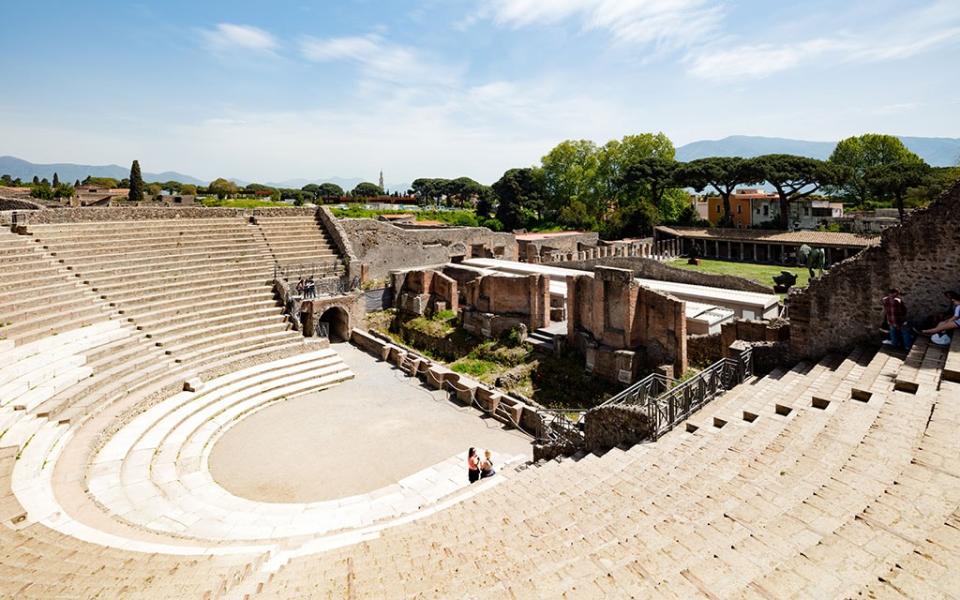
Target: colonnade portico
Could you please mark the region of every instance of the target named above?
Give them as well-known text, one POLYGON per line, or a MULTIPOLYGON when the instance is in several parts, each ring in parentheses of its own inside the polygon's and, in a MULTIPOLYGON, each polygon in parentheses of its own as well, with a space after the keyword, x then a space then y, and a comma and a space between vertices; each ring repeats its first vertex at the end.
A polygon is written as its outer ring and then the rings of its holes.
POLYGON ((658 239, 654 244, 674 242, 675 256, 683 255, 692 256, 697 254, 702 258, 776 264, 794 264, 801 245, 825 249, 825 266, 846 260, 866 248, 878 244, 880 238, 845 233, 804 231, 788 232, 730 229, 703 229, 668 227, 657 227, 656 234, 658 239), (694 249, 695 244, 700 252, 694 249))

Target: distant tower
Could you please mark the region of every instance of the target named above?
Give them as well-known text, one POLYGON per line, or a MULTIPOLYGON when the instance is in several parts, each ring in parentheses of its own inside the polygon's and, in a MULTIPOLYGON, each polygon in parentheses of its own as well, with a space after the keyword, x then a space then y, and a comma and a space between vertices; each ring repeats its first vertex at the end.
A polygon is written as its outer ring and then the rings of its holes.
POLYGON ((385 190, 384 189, 384 182, 383 171, 381 170, 379 174, 379 187, 382 194, 385 190))

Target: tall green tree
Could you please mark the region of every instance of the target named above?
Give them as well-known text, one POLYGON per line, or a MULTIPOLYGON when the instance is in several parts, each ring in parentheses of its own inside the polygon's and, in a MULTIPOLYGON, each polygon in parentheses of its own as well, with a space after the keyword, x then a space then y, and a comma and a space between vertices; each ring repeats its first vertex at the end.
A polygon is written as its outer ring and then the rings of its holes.
POLYGON ((584 222, 584 212, 594 218, 605 212, 606 207, 603 196, 597 185, 600 166, 600 151, 594 142, 587 140, 567 140, 560 143, 542 158, 546 211, 550 217, 570 221, 569 225, 578 226, 573 221, 580 223, 584 222), (560 214, 569 207, 567 219, 560 214))
POLYGON ((661 206, 664 194, 669 189, 676 186, 675 177, 679 164, 671 158, 666 158, 659 156, 648 156, 639 159, 629 164, 620 176, 618 183, 631 195, 649 198, 650 202, 657 208, 661 206))
POLYGON ((344 190, 337 184, 327 182, 320 184, 317 194, 320 198, 331 197, 342 197, 344 194, 344 190))
POLYGON ((910 161, 881 165, 869 168, 864 175, 864 179, 872 195, 877 199, 892 201, 898 210, 899 217, 902 223, 905 216, 904 201, 909 189, 923 183, 930 171, 930 167, 924 161, 916 162, 910 161))
POLYGON ((411 185, 411 189, 418 200, 420 204, 426 204, 439 205, 440 201, 446 196, 449 182, 447 179, 437 178, 418 178, 413 181, 411 185))
POLYGON ((140 166, 138 160, 134 160, 132 163, 129 179, 129 188, 128 199, 131 201, 138 202, 143 200, 144 196, 144 182, 142 178, 140 166))
POLYGON ((675 149, 671 140, 663 132, 628 135, 619 140, 611 140, 601 148, 598 159, 599 163, 596 186, 599 194, 608 200, 616 200, 619 207, 624 208, 637 204, 645 199, 659 205, 658 199, 651 198, 643 187, 623 186, 623 180, 626 172, 634 165, 644 161, 653 160, 674 161, 675 149))
POLYGON ((960 165, 951 167, 932 167, 924 178, 922 182, 908 189, 904 205, 912 207, 922 207, 937 198, 952 187, 960 178, 960 165))
POLYGON ((841 185, 846 177, 847 169, 832 163, 807 157, 785 154, 771 154, 757 157, 752 160, 763 180, 773 186, 779 196, 779 225, 781 229, 789 229, 789 211, 792 203, 820 191, 824 187, 841 185))
POLYGON ((545 189, 543 172, 539 167, 510 169, 495 183, 491 187, 499 202, 496 213, 497 220, 501 222, 506 230, 520 229, 527 226, 528 222, 535 220, 539 221, 543 218, 545 189))
POLYGON ((238 193, 239 189, 237 185, 230 181, 224 178, 217 178, 210 183, 207 188, 207 192, 215 195, 222 200, 238 193))
POLYGON ((59 177, 57 172, 54 172, 52 182, 52 186, 55 188, 60 185, 60 182, 59 177))
POLYGON ((377 184, 370 182, 360 182, 351 192, 352 197, 365 198, 376 197, 382 195, 383 191, 377 184))
POLYGON ((837 145, 828 160, 832 163, 849 169, 849 178, 836 190, 845 202, 863 207, 871 198, 871 191, 866 172, 877 167, 899 163, 922 163, 920 157, 907 149, 900 139, 892 135, 874 134, 866 134, 843 139, 837 145))
POLYGON ((677 169, 675 176, 679 185, 689 186, 700 192, 709 187, 719 194, 723 203, 723 213, 719 225, 725 227, 732 226, 732 220, 730 202, 730 196, 738 186, 752 184, 762 181, 763 175, 754 161, 738 157, 708 157, 684 163, 677 169))
POLYGON ((321 187, 317 184, 311 184, 304 185, 301 190, 312 195, 315 199, 318 195, 321 187))

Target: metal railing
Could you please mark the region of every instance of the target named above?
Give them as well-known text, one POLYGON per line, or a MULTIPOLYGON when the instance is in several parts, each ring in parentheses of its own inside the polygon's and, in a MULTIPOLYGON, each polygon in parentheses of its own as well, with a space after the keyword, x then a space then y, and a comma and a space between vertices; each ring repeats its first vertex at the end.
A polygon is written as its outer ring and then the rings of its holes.
POLYGON ((656 440, 715 398, 752 376, 752 351, 748 349, 735 358, 723 358, 689 379, 664 391, 655 397, 637 403, 638 407, 645 412, 651 424, 651 439, 656 440))
POLYGON ((541 427, 536 437, 538 442, 548 442, 565 441, 577 446, 583 445, 584 436, 585 415, 588 409, 584 408, 550 409, 541 408, 537 410, 541 423, 541 427), (572 413, 578 414, 578 418, 574 421, 567 417, 572 413))
POLYGON ((300 296, 295 283, 301 279, 305 280, 313 278, 314 289, 311 295, 306 290, 302 298, 307 299, 342 295, 350 293, 360 288, 360 277, 350 278, 348 274, 331 270, 329 266, 317 265, 280 265, 274 264, 273 281, 281 282, 288 286, 288 296, 300 296))
MULTIPOLYGON (((723 358, 689 379, 671 387, 672 380, 660 374, 650 374, 599 406, 635 406, 645 413, 651 425, 650 439, 656 440, 708 403, 753 375, 752 349, 747 349, 735 358, 723 358)), ((583 425, 587 409, 540 409, 538 413, 543 424, 539 440, 545 442, 563 440, 582 446, 584 440, 583 425), (580 413, 575 422, 566 417, 571 413, 580 413)))

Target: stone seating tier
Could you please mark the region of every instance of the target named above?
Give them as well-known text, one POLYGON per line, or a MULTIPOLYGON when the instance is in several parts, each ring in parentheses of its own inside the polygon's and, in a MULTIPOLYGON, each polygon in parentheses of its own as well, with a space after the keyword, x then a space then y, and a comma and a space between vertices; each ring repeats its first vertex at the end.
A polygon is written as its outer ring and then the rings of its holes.
MULTIPOLYGON (((773 598, 802 592, 815 597, 852 596, 915 555, 904 535, 931 550, 934 564, 957 564, 957 550, 929 546, 920 532, 943 527, 960 501, 958 481, 913 461, 937 439, 936 469, 957 445, 956 436, 930 430, 941 418, 945 424, 956 424, 956 389, 926 389, 916 396, 893 389, 901 364, 900 357, 858 349, 846 358, 830 357, 811 367, 803 365, 732 391, 708 406, 693 432, 680 427, 654 443, 596 458, 554 463, 520 473, 508 483, 479 498, 404 528, 387 531, 378 539, 319 556, 294 559, 262 588, 269 597, 349 592, 360 597, 443 596, 487 597, 632 596, 683 597, 709 595, 721 597, 752 592, 773 598), (924 499, 924 511, 906 505, 898 488, 924 499), (483 507, 511 506, 516 510, 492 520, 483 507), (482 565, 489 578, 479 578, 466 565, 482 565), (920 485, 932 476, 938 481, 934 490, 920 485)), ((947 594, 951 588, 930 581, 925 589, 947 594)), ((950 582, 941 566, 942 583, 950 582)))

